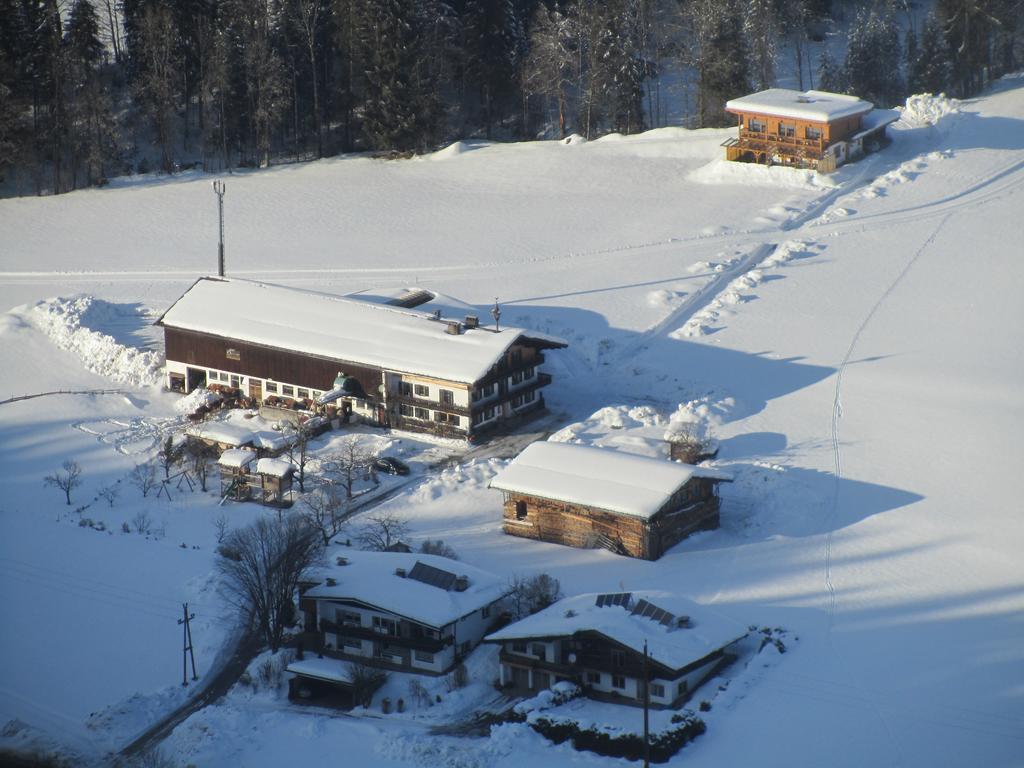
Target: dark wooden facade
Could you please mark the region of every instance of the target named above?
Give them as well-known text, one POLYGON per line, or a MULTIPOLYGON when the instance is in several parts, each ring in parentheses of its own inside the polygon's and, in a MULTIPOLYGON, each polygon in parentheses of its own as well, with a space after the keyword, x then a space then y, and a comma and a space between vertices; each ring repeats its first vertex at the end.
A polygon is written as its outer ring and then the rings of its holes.
POLYGON ((648 519, 587 506, 508 491, 504 491, 503 529, 506 534, 582 548, 603 547, 624 555, 653 561, 684 538, 697 531, 717 528, 719 524, 719 499, 717 493, 717 480, 694 476, 666 502, 662 509, 648 519))

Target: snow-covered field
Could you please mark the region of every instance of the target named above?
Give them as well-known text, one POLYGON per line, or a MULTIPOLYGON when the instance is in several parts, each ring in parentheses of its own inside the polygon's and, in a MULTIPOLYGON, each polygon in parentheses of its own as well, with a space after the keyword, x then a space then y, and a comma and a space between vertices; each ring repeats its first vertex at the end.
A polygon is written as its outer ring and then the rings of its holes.
MULTIPOLYGON (((1021 397, 1024 264, 1024 78, 1017 77, 970 103, 917 98, 894 130, 890 148, 831 176, 721 163, 719 143, 729 132, 664 129, 639 136, 510 145, 460 144, 412 162, 347 158, 228 177, 226 198, 228 273, 339 292, 417 284, 486 308, 499 296, 504 322, 562 335, 572 346, 547 357, 556 381, 545 397, 565 427, 555 437, 652 455, 672 418, 710 424, 722 447, 716 464, 737 478, 725 490, 721 529, 690 538, 655 564, 506 537, 500 533, 500 495, 485 486, 502 463, 486 459, 439 471, 392 498, 386 508, 410 517, 415 538, 443 538, 468 563, 504 574, 549 571, 567 592, 670 588, 745 625, 781 627, 799 640, 782 656, 743 671, 707 717, 708 731, 673 759, 689 765, 1012 766, 1024 755, 1024 530, 1013 479, 1023 456, 1013 429, 1024 421, 1021 397)), ((41 735, 90 756, 118 748, 192 689, 180 688, 180 603, 194 607, 197 660, 208 670, 236 627, 213 582, 215 497, 196 493, 144 502, 125 476, 181 418, 173 397, 150 386, 160 338, 148 324, 200 274, 215 269, 216 209, 206 176, 133 179, 60 197, 0 201, 0 311, 0 397, 62 389, 122 389, 124 394, 54 396, 0 405, 0 597, 10 616, 0 631, 0 745, 26 746, 41 735), (70 507, 41 479, 70 457, 82 465, 84 482, 70 507), (149 537, 120 529, 144 508, 154 520, 149 537), (119 479, 121 491, 113 507, 100 497, 79 515, 73 510, 119 479)), ((523 726, 500 725, 486 741, 433 735, 413 716, 339 716, 292 709, 277 696, 237 691, 183 723, 163 745, 181 763, 270 765, 342 755, 359 765, 610 765, 614 761, 552 745, 523 726)), ((234 525, 261 513, 253 506, 226 507, 234 525)))

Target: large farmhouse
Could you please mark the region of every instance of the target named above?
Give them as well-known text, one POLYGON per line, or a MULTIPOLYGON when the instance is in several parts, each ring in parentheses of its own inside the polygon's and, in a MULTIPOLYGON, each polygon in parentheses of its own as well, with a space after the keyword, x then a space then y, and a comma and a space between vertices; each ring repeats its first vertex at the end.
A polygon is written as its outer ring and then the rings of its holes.
MULTIPOLYGON (((345 661, 353 661, 393 670, 436 675, 447 672, 481 642, 482 638, 498 622, 509 587, 503 579, 477 568, 435 555, 353 551, 338 559, 338 564, 322 570, 300 590, 300 604, 308 645, 325 657, 345 661)), ((346 666, 336 661, 337 671, 346 666)), ((300 667, 291 671, 301 674, 300 667)))
POLYGON ((468 439, 544 405, 540 389, 552 380, 538 369, 545 359, 542 350, 566 347, 563 341, 517 328, 481 326, 473 315, 457 321, 415 309, 246 280, 207 277, 199 279, 157 322, 165 331, 167 386, 182 392, 213 385, 233 389, 261 403, 268 399, 309 406, 330 394, 338 407, 374 424, 468 439))
POLYGON ((886 126, 900 116, 895 110, 874 109, 871 103, 854 96, 811 90, 803 92, 786 89, 773 88, 726 102, 726 111, 738 116, 739 136, 723 142, 728 160, 795 166, 827 172, 857 157, 870 147, 884 143, 886 126))
POLYGON ((585 594, 559 601, 544 610, 492 633, 484 641, 500 644, 501 685, 521 693, 537 692, 564 681, 575 682, 591 698, 634 704, 644 704, 644 679, 648 682, 649 703, 654 708, 676 707, 686 700, 698 685, 730 659, 730 647, 748 634, 741 626, 689 601, 664 592, 585 594))
POLYGON ((694 531, 716 528, 720 522, 717 483, 731 479, 717 470, 599 448, 563 443, 539 442, 531 444, 491 481, 490 487, 504 492, 503 529, 508 534, 578 547, 604 547, 628 556, 654 560, 694 531))

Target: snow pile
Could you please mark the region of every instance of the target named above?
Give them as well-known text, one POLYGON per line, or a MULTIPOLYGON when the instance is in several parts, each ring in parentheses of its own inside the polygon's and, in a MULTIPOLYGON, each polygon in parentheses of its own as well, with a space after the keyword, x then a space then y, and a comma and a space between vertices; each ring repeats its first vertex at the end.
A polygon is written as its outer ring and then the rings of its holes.
MULTIPOLYGON (((42 331, 61 349, 72 352, 81 358, 87 370, 116 382, 136 386, 146 386, 158 383, 162 376, 163 360, 158 353, 131 348, 119 343, 112 337, 82 325, 83 315, 93 307, 94 299, 90 295, 72 299, 57 298, 41 302, 34 307, 34 319, 42 331)), ((104 303, 112 313, 118 313, 118 305, 104 303)), ((126 310, 123 314, 138 315, 137 310, 126 310)))
POLYGON ((936 95, 926 93, 914 95, 907 98, 905 106, 900 109, 902 122, 913 127, 920 127, 934 125, 948 115, 959 113, 959 101, 948 97, 943 93, 936 95))
POLYGON ((812 255, 815 250, 820 250, 820 246, 811 241, 797 240, 791 240, 778 245, 770 255, 760 262, 758 266, 766 269, 778 267, 796 258, 802 258, 812 255))
POLYGON ((194 413, 204 406, 211 406, 220 401, 222 397, 219 393, 203 388, 196 388, 189 394, 174 402, 174 407, 175 411, 180 414, 186 415, 194 413))
POLYGON ((601 408, 585 420, 571 424, 557 431, 549 438, 549 442, 588 444, 594 443, 598 438, 606 435, 611 430, 635 429, 641 427, 659 426, 665 423, 665 418, 650 406, 632 406, 619 405, 601 408))
POLYGON ((721 293, 700 310, 692 315, 683 326, 669 334, 673 338, 690 338, 702 336, 718 330, 714 324, 726 310, 726 305, 735 306, 749 299, 746 292, 760 284, 763 279, 763 274, 760 270, 754 269, 733 278, 721 293))
POLYGON ((768 166, 752 163, 729 161, 719 158, 689 173, 687 177, 688 181, 704 184, 734 184, 746 186, 760 186, 809 190, 838 187, 838 183, 834 178, 808 169, 799 169, 780 166, 768 166))

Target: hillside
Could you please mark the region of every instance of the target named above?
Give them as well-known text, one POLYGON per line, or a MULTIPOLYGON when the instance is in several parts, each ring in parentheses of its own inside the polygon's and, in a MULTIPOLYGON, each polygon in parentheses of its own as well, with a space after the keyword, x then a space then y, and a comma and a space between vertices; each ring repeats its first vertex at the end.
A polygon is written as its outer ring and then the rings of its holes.
MULTIPOLYGON (((1023 267, 1019 255, 1024 186, 1024 80, 1019 76, 968 102, 913 100, 884 151, 831 176, 720 163, 722 131, 661 130, 630 137, 498 145, 460 144, 414 160, 340 159, 227 177, 227 273, 342 293, 415 284, 487 310, 498 296, 506 322, 563 336, 571 347, 548 357, 555 381, 545 395, 562 428, 554 437, 651 454, 673 415, 711 425, 722 446, 716 464, 737 478, 723 494, 722 529, 687 539, 655 564, 504 537, 499 531, 500 497, 485 486, 502 461, 487 458, 423 477, 386 503, 411 519, 415 538, 444 538, 467 563, 508 575, 545 569, 570 593, 669 587, 744 625, 786 629, 789 649, 739 671, 705 717, 709 730, 672 760, 678 765, 1012 766, 1024 748, 1024 690, 1020 662, 1024 530, 1012 481, 1022 454, 1011 428, 1024 419, 1020 394, 1023 267)), ((57 743, 98 761, 180 700, 180 602, 198 605, 197 634, 207 669, 235 626, 215 587, 213 573, 215 498, 196 494, 146 507, 127 487, 113 508, 100 500, 84 515, 104 519, 112 534, 81 526, 42 477, 73 456, 84 468, 83 501, 127 474, 175 417, 175 398, 152 387, 152 362, 121 350, 160 350, 160 338, 147 324, 199 276, 216 268, 216 207, 208 176, 126 181, 54 198, 0 200, 0 398, 55 389, 125 388, 126 395, 52 397, 0 405, 0 465, 6 470, 0 512, 0 596, 14 618, 0 634, 0 723, 8 723, 0 747, 57 743), (139 509, 150 509, 163 538, 120 533, 139 509)), ((354 764, 492 766, 618 763, 547 742, 521 726, 500 726, 487 741, 429 735, 416 720, 300 714, 274 698, 236 692, 181 724, 163 746, 180 763, 274 765, 300 754, 311 764, 344 752, 354 764)), ((229 506, 234 523, 256 511, 229 506)))

